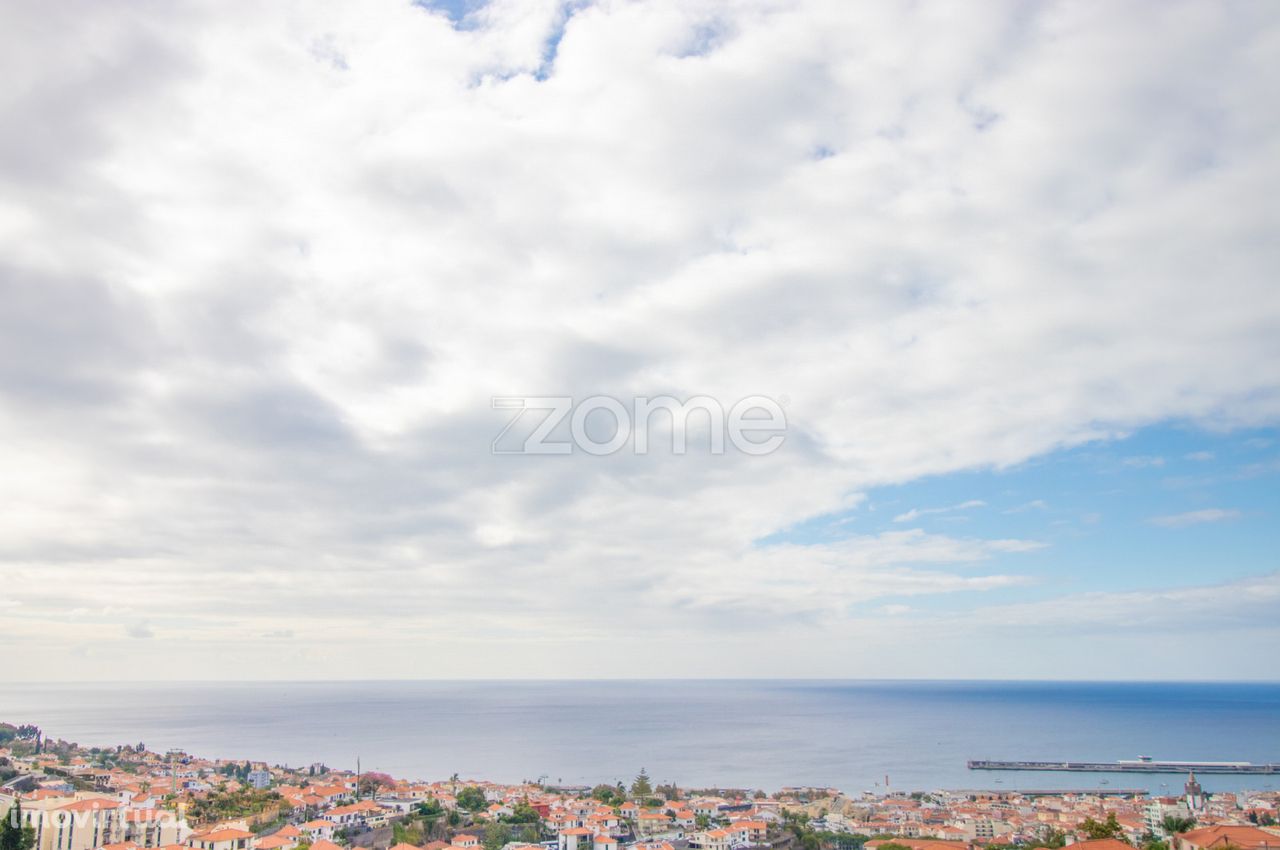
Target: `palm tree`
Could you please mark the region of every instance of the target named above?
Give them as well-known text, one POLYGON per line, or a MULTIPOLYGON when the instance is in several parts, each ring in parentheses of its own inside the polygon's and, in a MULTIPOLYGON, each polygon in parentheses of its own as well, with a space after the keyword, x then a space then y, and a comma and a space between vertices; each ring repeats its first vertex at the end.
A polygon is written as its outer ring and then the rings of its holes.
POLYGON ((1196 824, 1194 817, 1183 817, 1175 815, 1165 815, 1162 820, 1161 825, 1164 832, 1169 836, 1190 831, 1196 824))

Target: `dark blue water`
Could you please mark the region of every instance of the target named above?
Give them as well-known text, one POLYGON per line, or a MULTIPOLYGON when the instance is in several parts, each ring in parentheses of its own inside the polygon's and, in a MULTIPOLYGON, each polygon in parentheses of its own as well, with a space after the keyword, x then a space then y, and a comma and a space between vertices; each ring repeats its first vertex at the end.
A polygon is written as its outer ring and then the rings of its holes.
MULTIPOLYGON (((318 760, 335 767, 362 767, 411 778, 467 777, 509 781, 543 778, 570 783, 628 780, 644 765, 654 778, 691 787, 718 785, 772 788, 799 784, 832 785, 847 791, 882 790, 886 774, 894 789, 1102 787, 1145 788, 1159 794, 1162 782, 1180 788, 1182 777, 1117 774, 974 772, 964 766, 968 758, 1115 760, 1147 755, 1157 759, 1280 761, 1280 684, 1050 683, 805 681, 659 681, 523 682, 385 682, 0 685, 0 720, 37 723, 53 735, 93 746, 143 741, 154 750, 178 747, 205 756, 250 758, 301 766, 318 760)), ((1204 776, 1209 789, 1280 788, 1280 776, 1204 776)))

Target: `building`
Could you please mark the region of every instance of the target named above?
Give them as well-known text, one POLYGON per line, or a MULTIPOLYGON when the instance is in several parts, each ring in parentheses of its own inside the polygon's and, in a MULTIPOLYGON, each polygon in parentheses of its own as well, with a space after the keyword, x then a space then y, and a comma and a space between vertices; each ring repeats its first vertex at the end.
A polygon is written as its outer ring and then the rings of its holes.
POLYGON ((238 828, 227 827, 194 834, 188 838, 187 845, 198 850, 254 850, 254 833, 238 828))
POLYGON ((1201 787, 1197 781, 1193 772, 1191 772, 1185 785, 1185 798, 1187 806, 1192 812, 1197 812, 1202 810, 1204 806, 1204 799, 1201 787))
POLYGON ((1172 850, 1207 850, 1231 847, 1241 850, 1280 850, 1280 835, 1250 826, 1225 826, 1221 825, 1204 827, 1174 836, 1172 850))
MULTIPOLYGON (((105 845, 122 843, 124 839, 123 805, 115 796, 92 792, 80 792, 70 795, 59 793, 36 792, 33 799, 22 799, 22 812, 24 824, 35 831, 35 850, 94 850, 105 845)), ((3 795, 0 799, 0 812, 6 815, 16 798, 3 795)))

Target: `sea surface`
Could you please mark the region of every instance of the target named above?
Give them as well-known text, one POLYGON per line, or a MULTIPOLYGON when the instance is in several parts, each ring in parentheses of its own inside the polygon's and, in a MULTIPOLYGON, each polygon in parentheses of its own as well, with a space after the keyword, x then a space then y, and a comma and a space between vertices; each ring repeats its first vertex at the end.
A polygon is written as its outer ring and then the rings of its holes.
MULTIPOLYGON (((1144 755, 1167 760, 1280 762, 1280 684, 908 681, 680 680, 672 681, 496 681, 78 684, 0 684, 0 721, 37 723, 50 735, 92 746, 142 742, 155 751, 176 747, 201 756, 246 758, 296 766, 322 762, 331 767, 376 770, 407 778, 442 779, 458 772, 463 778, 579 784, 630 780, 643 766, 657 782, 673 781, 684 787, 778 788, 789 785, 833 786, 849 792, 894 790, 1132 788, 1161 793, 1180 788, 1185 777, 1170 775, 969 771, 964 763, 971 758, 1114 761, 1144 755)), ((1280 788, 1280 776, 1205 776, 1200 779, 1208 790, 1280 788)))

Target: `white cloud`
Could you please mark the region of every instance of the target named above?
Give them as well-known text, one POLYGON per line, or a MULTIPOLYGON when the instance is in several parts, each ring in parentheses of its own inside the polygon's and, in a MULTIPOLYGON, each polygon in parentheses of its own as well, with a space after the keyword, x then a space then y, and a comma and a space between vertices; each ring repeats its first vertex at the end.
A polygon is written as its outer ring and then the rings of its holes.
POLYGON ((892 522, 899 523, 912 521, 922 516, 948 513, 986 506, 986 502, 979 500, 968 500, 963 502, 948 506, 933 508, 911 509, 894 517, 892 522))
POLYGON ((1035 499, 1017 506, 1001 511, 1005 514, 1014 514, 1025 513, 1031 511, 1039 511, 1048 509, 1048 503, 1041 499, 1035 499))
POLYGON ((149 639, 154 637, 154 633, 147 622, 143 621, 127 626, 125 631, 128 637, 136 639, 149 639))
POLYGON ((1047 628, 1096 629, 1100 628, 1129 630, 1159 628, 1163 630, 1184 631, 1194 624, 1202 628, 1244 630, 1266 627, 1273 629, 1280 610, 1280 572, 1246 577, 1223 583, 1114 592, 1098 591, 1073 594, 1051 600, 982 607, 973 613, 972 620, 1006 627, 1041 626, 1047 628))
POLYGON ((0 464, 0 575, 16 600, 14 634, 59 636, 19 656, 28 677, 49 666, 59 641, 96 642, 94 660, 63 675, 107 675, 134 659, 200 658, 211 675, 276 674, 251 641, 263 633, 349 637, 292 664, 297 675, 316 675, 373 642, 392 675, 511 670, 512 646, 557 646, 516 671, 574 675, 573 651, 630 636, 719 640, 763 611, 803 649, 813 628, 837 628, 852 606, 892 595, 1006 591, 1028 584, 1014 557, 1035 542, 876 534, 810 547, 754 547, 751 542, 847 505, 871 487, 966 469, 993 468, 1172 418, 1232 427, 1280 420, 1280 301, 1275 295, 1276 246, 1266 222, 1280 181, 1280 118, 1257 106, 1280 99, 1269 59, 1280 25, 1271 6, 1104 4, 856 7, 844 2, 597 2, 570 16, 559 2, 492 2, 464 29, 405 1, 177 4, 141 16, 119 4, 6 3, 0 15, 0 54, 8 95, 0 103, 0 464), (488 453, 502 420, 488 405, 493 395, 785 395, 789 441, 775 456, 509 458, 488 453), (166 638, 115 649, 100 636, 137 611, 166 638), (437 640, 430 669, 412 647, 437 640))
POLYGON ((1150 522, 1155 525, 1171 528, 1179 528, 1198 524, 1218 522, 1238 518, 1241 511, 1230 509, 1210 508, 1169 515, 1159 516, 1151 518, 1150 522))

